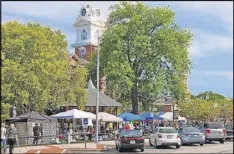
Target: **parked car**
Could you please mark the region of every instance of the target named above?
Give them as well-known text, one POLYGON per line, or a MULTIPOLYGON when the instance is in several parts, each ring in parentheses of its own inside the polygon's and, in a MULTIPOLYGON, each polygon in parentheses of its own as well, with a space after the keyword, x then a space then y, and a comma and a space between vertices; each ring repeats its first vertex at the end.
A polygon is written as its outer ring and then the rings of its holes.
POLYGON ((226 140, 228 140, 233 139, 233 127, 229 126, 231 125, 226 125, 224 126, 225 128, 227 133, 226 140))
POLYGON ((226 137, 226 131, 224 127, 221 123, 217 122, 209 122, 207 123, 201 124, 199 128, 201 132, 203 132, 205 135, 205 141, 218 141, 222 144, 223 144, 226 137))
POLYGON ((186 127, 184 128, 180 128, 179 132, 181 141, 181 145, 186 144, 200 144, 200 146, 204 146, 203 145, 205 142, 205 137, 204 133, 200 132, 200 130, 198 128, 194 127, 186 127))
POLYGON ((143 151, 144 153, 144 148, 145 144, 144 139, 140 131, 138 130, 123 130, 117 134, 116 137, 115 144, 116 142, 116 150, 117 148, 119 152, 121 152, 125 149, 140 149, 142 153, 143 151))
POLYGON ((155 132, 150 135, 149 139, 149 143, 155 147, 155 148, 159 148, 157 147, 165 145, 168 146, 176 146, 177 149, 180 148, 181 141, 180 140, 180 135, 179 135, 177 130, 175 128, 171 127, 158 127, 158 128, 155 132))

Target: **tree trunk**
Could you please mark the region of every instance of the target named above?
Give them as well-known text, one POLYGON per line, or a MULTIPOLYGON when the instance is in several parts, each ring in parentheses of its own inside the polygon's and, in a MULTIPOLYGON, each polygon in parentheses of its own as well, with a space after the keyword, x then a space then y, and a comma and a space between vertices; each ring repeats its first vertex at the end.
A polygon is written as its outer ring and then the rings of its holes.
POLYGON ((138 96, 137 91, 137 82, 135 82, 132 88, 132 113, 137 114, 138 114, 138 105, 137 94, 138 96))

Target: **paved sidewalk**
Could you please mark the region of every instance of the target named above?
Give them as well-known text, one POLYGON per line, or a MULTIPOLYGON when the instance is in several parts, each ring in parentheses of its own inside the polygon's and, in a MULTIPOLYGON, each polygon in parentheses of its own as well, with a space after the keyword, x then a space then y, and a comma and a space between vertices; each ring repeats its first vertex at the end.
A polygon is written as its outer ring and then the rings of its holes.
MULTIPOLYGON (((46 149, 48 149, 47 152, 50 148, 55 147, 59 148, 63 150, 64 149, 84 149, 85 147, 85 143, 78 143, 76 144, 59 144, 49 145, 33 146, 17 147, 15 147, 14 152, 15 153, 26 153, 30 151, 32 151, 32 153, 44 153, 41 151, 46 151, 46 149)), ((91 150, 97 149, 96 147, 96 143, 92 142, 90 142, 86 144, 86 148, 89 149, 93 149, 91 150)), ((107 145, 108 147, 108 145, 112 146, 115 145, 115 141, 100 141, 99 144, 107 145)))

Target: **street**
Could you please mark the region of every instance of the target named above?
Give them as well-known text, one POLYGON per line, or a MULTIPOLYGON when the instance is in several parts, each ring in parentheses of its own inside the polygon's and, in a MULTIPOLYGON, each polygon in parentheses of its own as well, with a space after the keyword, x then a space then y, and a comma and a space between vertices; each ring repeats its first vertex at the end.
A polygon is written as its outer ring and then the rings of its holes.
MULTIPOLYGON (((146 143, 145 150, 143 153, 233 153, 233 141, 227 141, 223 144, 221 144, 218 142, 213 142, 205 144, 203 145, 205 146, 195 145, 185 145, 180 147, 180 149, 176 149, 175 147, 163 147, 159 149, 155 149, 154 147, 149 146, 148 139, 146 139, 145 142, 146 143)), ((115 149, 110 149, 109 151, 105 152, 97 152, 100 153, 120 153, 115 149)), ((136 150, 130 151, 132 150, 128 150, 124 152, 121 153, 132 152, 137 152, 141 153, 140 150, 136 150)), ((91 153, 95 153, 93 152, 88 152, 91 153)), ((114 142, 111 143, 114 144, 114 142)))

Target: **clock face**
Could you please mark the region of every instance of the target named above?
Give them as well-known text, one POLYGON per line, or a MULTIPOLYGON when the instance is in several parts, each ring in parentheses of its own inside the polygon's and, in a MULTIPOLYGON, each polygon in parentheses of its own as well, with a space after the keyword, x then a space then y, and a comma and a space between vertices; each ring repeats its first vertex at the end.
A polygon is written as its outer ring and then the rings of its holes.
POLYGON ((100 16, 100 10, 97 9, 96 11, 96 15, 99 16, 100 16))
POLYGON ((84 16, 86 15, 86 9, 84 7, 81 11, 81 15, 84 16))

